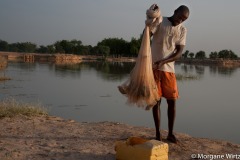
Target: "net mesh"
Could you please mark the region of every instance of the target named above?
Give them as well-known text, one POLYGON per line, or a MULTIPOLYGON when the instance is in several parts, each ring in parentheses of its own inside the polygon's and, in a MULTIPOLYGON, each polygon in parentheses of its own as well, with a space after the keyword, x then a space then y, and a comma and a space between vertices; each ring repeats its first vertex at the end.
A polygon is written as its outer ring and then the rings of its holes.
POLYGON ((135 65, 130 74, 130 76, 128 80, 118 87, 119 91, 123 94, 127 96, 127 103, 132 104, 134 104, 139 107, 144 107, 145 109, 149 109, 155 105, 160 98, 159 99, 158 91, 154 78, 152 67, 152 58, 151 54, 150 41, 149 28, 150 27, 146 26, 142 40, 141 45, 137 59, 135 65))

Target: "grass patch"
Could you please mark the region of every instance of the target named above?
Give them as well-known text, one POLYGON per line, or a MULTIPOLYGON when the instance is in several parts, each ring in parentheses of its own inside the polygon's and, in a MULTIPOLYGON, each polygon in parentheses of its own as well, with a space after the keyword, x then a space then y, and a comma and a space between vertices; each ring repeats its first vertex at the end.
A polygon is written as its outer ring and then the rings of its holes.
POLYGON ((0 77, 0 81, 12 80, 10 79, 12 78, 6 77, 0 77))
POLYGON ((184 80, 197 80, 200 78, 198 76, 194 75, 186 75, 180 74, 176 74, 176 79, 181 81, 184 80))
POLYGON ((1 56, 0 57, 0 69, 5 69, 7 65, 7 59, 5 57, 1 56))
POLYGON ((9 117, 13 117, 19 115, 29 116, 33 116, 48 115, 47 109, 42 106, 39 104, 34 104, 18 102, 14 99, 12 98, 8 98, 10 99, 7 99, 0 101, 0 118, 9 117))

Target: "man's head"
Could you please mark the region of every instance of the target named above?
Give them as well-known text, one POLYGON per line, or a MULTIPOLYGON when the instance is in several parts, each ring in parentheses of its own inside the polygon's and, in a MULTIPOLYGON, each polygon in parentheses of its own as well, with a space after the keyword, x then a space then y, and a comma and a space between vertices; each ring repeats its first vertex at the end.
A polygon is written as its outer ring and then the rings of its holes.
POLYGON ((187 6, 183 5, 181 5, 181 6, 177 8, 174 12, 174 14, 171 18, 172 25, 175 26, 176 26, 185 21, 189 16, 190 12, 189 13, 189 8, 187 6))

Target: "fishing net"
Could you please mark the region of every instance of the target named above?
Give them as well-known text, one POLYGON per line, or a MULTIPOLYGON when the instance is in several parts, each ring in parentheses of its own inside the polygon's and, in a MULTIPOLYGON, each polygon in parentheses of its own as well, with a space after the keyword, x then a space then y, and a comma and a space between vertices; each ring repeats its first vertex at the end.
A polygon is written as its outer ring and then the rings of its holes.
MULTIPOLYGON (((145 30, 144 31, 142 40, 141 45, 137 59, 134 67, 130 73, 130 76, 128 80, 118 87, 119 91, 123 94, 127 96, 127 103, 136 105, 139 107, 145 107, 145 109, 149 109, 155 105, 160 98, 158 94, 158 91, 154 78, 152 66, 152 57, 151 53, 150 42, 149 27, 151 27, 147 22, 151 17, 153 19, 160 16, 160 12, 158 7, 157 13, 159 14, 155 14, 155 10, 151 9, 151 8, 152 6, 150 8, 154 14, 154 16, 150 17, 152 15, 148 15, 148 10, 147 13, 147 17, 145 30)), ((153 23, 157 20, 156 19, 149 23, 152 24, 157 25, 153 23)))

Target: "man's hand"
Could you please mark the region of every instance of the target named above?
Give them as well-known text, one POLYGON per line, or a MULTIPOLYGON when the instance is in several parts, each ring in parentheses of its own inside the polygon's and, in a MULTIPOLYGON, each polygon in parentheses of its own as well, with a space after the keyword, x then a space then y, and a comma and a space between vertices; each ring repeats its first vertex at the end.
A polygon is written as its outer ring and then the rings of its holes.
POLYGON ((162 67, 164 63, 164 62, 160 60, 161 61, 154 62, 153 64, 153 68, 154 70, 162 67))
POLYGON ((175 61, 181 57, 182 52, 184 48, 184 45, 176 45, 176 52, 175 52, 169 56, 162 59, 153 63, 153 69, 157 69, 161 67, 166 63, 172 62, 175 61))

